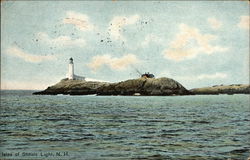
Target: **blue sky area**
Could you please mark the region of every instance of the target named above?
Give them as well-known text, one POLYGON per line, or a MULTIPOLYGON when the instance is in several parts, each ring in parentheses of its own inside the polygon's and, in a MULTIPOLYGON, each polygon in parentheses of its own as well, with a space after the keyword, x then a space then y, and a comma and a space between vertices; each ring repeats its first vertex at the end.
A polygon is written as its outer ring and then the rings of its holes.
POLYGON ((1 7, 1 89, 44 89, 66 77, 68 69, 68 60, 71 56, 74 60, 76 74, 91 79, 115 82, 139 77, 136 68, 141 72, 151 72, 157 77, 167 77, 175 79, 189 89, 197 87, 211 86, 218 84, 226 84, 249 83, 249 2, 243 1, 116 1, 2 1, 1 7))

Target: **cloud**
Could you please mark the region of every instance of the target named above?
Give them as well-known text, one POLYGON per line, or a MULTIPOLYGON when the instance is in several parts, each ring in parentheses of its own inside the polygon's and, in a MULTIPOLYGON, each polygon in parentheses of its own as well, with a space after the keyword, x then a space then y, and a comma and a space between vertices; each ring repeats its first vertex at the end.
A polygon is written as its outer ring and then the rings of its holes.
POLYGON ((170 43, 169 48, 165 49, 163 52, 165 58, 172 60, 179 61, 194 58, 199 54, 205 53, 206 54, 212 54, 216 52, 224 52, 228 50, 228 48, 223 47, 210 44, 211 42, 212 41, 217 39, 218 37, 214 35, 208 34, 202 34, 197 28, 191 27, 185 24, 180 24, 181 25, 179 27, 180 31, 176 36, 172 42, 170 43))
POLYGON ((156 35, 152 34, 148 34, 148 36, 147 34, 144 40, 144 41, 140 44, 144 47, 148 46, 149 43, 154 43, 163 44, 164 43, 162 38, 161 38, 156 35))
POLYGON ((60 36, 56 38, 54 38, 54 39, 48 36, 49 35, 43 32, 39 32, 38 34, 37 32, 37 38, 41 40, 42 41, 43 41, 48 44, 58 46, 70 46, 68 47, 77 46, 82 47, 86 44, 84 39, 71 39, 70 37, 66 36, 60 36))
POLYGON ((66 24, 71 24, 75 26, 77 28, 82 31, 92 31, 94 29, 94 25, 89 21, 89 17, 87 15, 79 13, 72 11, 67 11, 66 14, 66 18, 63 19, 63 23, 66 24))
POLYGON ((139 62, 136 56, 132 54, 128 54, 123 56, 124 57, 117 58, 110 56, 112 55, 106 54, 105 55, 101 55, 95 56, 93 57, 91 62, 88 65, 91 69, 95 71, 102 67, 104 65, 106 65, 110 67, 111 69, 116 70, 125 70, 129 65, 134 64, 139 62))
POLYGON ((249 23, 249 21, 250 17, 248 16, 241 16, 240 18, 240 22, 238 23, 238 27, 242 29, 246 29, 249 30, 250 21, 249 23))
POLYGON ((12 47, 7 49, 6 52, 7 54, 12 56, 17 57, 24 60, 25 61, 29 62, 36 63, 40 62, 45 61, 55 60, 56 57, 51 55, 46 56, 36 55, 31 54, 24 51, 16 46, 14 46, 12 47))
POLYGON ((194 82, 204 80, 220 79, 224 79, 229 77, 228 76, 227 74, 222 72, 218 72, 210 74, 191 75, 177 75, 174 71, 174 73, 167 70, 163 70, 165 71, 162 71, 159 75, 163 77, 171 77, 179 81, 185 82, 192 81, 194 82))
POLYGON ((110 23, 110 27, 108 29, 110 34, 113 39, 117 40, 121 40, 125 41, 126 40, 123 36, 122 33, 121 33, 124 26, 129 25, 135 24, 139 19, 139 15, 134 15, 129 17, 121 16, 116 16, 112 19, 110 23))
POLYGON ((207 20, 211 28, 215 30, 219 29, 222 25, 222 22, 221 22, 215 18, 208 18, 207 20))
POLYGON ((202 74, 197 77, 199 80, 206 79, 222 79, 227 78, 227 74, 223 73, 219 73, 217 72, 214 74, 202 74))

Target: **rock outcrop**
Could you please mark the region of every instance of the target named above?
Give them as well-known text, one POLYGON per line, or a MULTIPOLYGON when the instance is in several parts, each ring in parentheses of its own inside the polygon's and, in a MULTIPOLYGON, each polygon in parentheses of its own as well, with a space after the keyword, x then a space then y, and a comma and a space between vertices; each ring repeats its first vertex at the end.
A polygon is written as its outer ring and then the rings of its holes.
POLYGON ((64 94, 69 95, 85 95, 96 94, 96 89, 104 85, 109 84, 105 82, 97 82, 81 80, 73 80, 63 79, 58 83, 52 86, 47 88, 46 90, 40 92, 36 92, 32 94, 50 95, 64 94))
POLYGON ((166 95, 187 95, 191 93, 186 89, 178 82, 172 79, 163 77, 164 78, 145 78, 133 79, 120 82, 116 83, 96 82, 85 81, 79 80, 68 80, 66 79, 62 80, 57 84, 47 88, 46 90, 40 92, 36 92, 33 94, 41 94, 54 95, 58 94, 81 95, 87 95, 91 94, 104 95, 145 95, 149 96, 166 95))
POLYGON ((152 78, 145 78, 133 79, 117 83, 114 83, 102 86, 97 89, 97 94, 100 95, 147 95, 151 96, 162 95, 185 95, 189 94, 189 91, 184 88, 181 84, 172 79, 163 77, 165 78, 160 78, 156 79, 152 78))
POLYGON ((205 95, 212 94, 250 94, 250 85, 238 84, 234 84, 230 85, 217 85, 210 87, 198 88, 192 89, 189 91, 193 94, 198 95, 207 94, 205 95))

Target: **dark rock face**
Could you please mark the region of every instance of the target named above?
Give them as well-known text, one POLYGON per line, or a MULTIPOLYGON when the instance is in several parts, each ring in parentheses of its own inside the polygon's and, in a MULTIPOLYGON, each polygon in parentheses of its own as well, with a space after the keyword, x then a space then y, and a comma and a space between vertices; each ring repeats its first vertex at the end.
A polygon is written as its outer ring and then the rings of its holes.
POLYGON ((106 85, 104 85, 97 89, 97 94, 100 95, 153 95, 181 95, 185 95, 189 94, 189 91, 184 88, 181 84, 171 79, 167 78, 160 78, 156 79, 152 78, 140 78, 138 79, 134 79, 112 84, 106 85))
POLYGON ((36 94, 41 94, 54 95, 59 94, 80 95, 96 94, 99 95, 146 95, 150 96, 150 95, 154 96, 161 95, 186 95, 190 94, 190 92, 184 88, 181 84, 172 79, 166 78, 160 78, 156 79, 152 78, 141 78, 137 79, 133 79, 117 83, 94 82, 85 81, 77 80, 63 80, 55 85, 47 88, 46 90, 39 92, 33 93, 36 94))

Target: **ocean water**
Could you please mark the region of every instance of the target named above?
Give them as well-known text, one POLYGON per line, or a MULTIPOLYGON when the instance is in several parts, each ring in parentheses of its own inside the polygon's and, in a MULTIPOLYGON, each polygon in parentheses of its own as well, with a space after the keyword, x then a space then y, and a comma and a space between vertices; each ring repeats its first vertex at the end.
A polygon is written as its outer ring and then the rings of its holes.
POLYGON ((161 96, 154 97, 112 96, 69 96, 61 95, 57 96, 37 95, 31 95, 32 91, 1 91, 0 151, 0 159, 97 159, 101 160, 110 159, 178 159, 176 160, 187 159, 193 160, 212 159, 224 160, 235 159, 244 160, 248 158, 250 154, 250 102, 249 95, 174 96, 167 97, 161 96))

